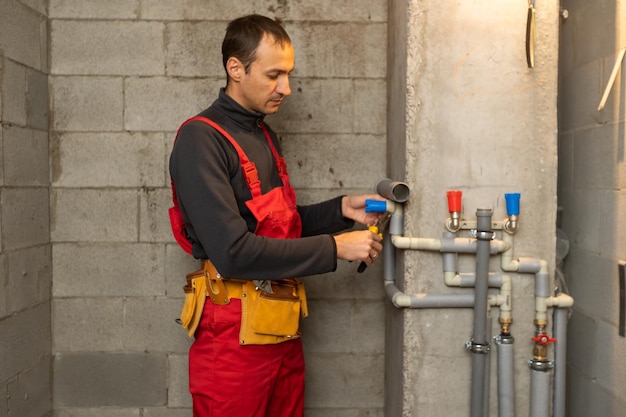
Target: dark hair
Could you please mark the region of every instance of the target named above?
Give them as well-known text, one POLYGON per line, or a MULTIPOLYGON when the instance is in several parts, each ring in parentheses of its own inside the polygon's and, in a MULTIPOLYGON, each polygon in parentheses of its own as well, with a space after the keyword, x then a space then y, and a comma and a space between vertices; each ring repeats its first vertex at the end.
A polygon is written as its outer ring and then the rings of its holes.
POLYGON ((256 51, 265 34, 269 35, 273 38, 275 42, 284 46, 292 43, 287 33, 279 22, 270 18, 256 14, 252 14, 238 18, 230 22, 227 27, 225 37, 222 44, 222 53, 223 63, 225 70, 228 59, 234 57, 240 60, 243 64, 247 73, 251 64, 256 58, 256 51))

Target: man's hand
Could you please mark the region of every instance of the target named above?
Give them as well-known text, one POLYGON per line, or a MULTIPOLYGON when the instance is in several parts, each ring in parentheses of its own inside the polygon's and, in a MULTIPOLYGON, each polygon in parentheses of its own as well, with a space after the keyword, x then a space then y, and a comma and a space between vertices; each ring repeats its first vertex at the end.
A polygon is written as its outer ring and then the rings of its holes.
POLYGON ((363 195, 344 196, 342 200, 342 213, 344 217, 351 219, 367 226, 371 226, 376 224, 382 215, 382 213, 365 213, 366 199, 384 201, 384 198, 377 194, 365 194, 363 195))
POLYGON ((367 230, 356 231, 348 232, 333 236, 335 240, 337 249, 337 258, 350 261, 363 261, 369 266, 378 258, 382 249, 382 245, 380 236, 367 230))

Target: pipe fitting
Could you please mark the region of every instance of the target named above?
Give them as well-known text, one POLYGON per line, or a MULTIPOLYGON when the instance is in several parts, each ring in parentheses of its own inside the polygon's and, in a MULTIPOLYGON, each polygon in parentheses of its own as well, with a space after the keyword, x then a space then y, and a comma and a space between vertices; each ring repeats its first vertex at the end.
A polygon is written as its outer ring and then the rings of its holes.
POLYGON ((450 212, 451 216, 447 219, 446 224, 446 229, 451 232, 455 233, 459 231, 461 227, 460 220, 460 213, 458 212, 450 212))
POLYGON ((460 218, 460 214, 462 210, 462 191, 458 190, 451 190, 446 192, 448 203, 448 210, 450 214, 450 219, 449 217, 446 223, 446 227, 449 231, 454 233, 461 229, 460 218))
POLYGON ((404 231, 404 212, 403 205, 394 203, 390 200, 387 200, 388 204, 388 210, 392 215, 388 227, 388 235, 403 235, 404 231))
POLYGON ((554 307, 559 308, 571 308, 574 303, 574 299, 567 294, 563 293, 552 297, 546 297, 545 302, 546 306, 554 307))
POLYGON ((392 179, 384 178, 377 183, 375 187, 375 191, 380 195, 388 199, 398 203, 402 203, 406 202, 409 198, 410 194, 410 190, 407 184, 403 182, 395 181, 390 180, 392 179))
POLYGON ((517 231, 518 227, 518 216, 516 215, 512 215, 504 222, 503 227, 504 231, 510 234, 514 234, 517 231))

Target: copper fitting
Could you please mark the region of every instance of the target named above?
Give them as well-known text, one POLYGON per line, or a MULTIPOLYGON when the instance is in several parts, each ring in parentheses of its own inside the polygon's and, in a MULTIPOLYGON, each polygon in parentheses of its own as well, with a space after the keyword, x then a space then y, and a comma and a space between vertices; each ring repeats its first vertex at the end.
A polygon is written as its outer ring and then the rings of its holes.
POLYGON ((533 349, 533 360, 539 361, 543 361, 547 359, 547 346, 543 346, 539 344, 535 344, 534 348, 533 349))
POLYGON ((510 333, 510 325, 512 324, 513 320, 512 318, 499 318, 499 320, 498 320, 501 326, 501 333, 508 334, 510 333))

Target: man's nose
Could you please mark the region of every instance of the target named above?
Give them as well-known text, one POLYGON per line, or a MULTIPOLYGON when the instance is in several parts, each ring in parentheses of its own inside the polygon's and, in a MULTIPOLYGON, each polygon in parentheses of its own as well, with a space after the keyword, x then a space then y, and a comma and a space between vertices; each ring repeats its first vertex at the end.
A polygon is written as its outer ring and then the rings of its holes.
POLYGON ((280 78, 277 88, 277 92, 283 96, 289 96, 291 93, 290 85, 288 76, 285 76, 280 78))

